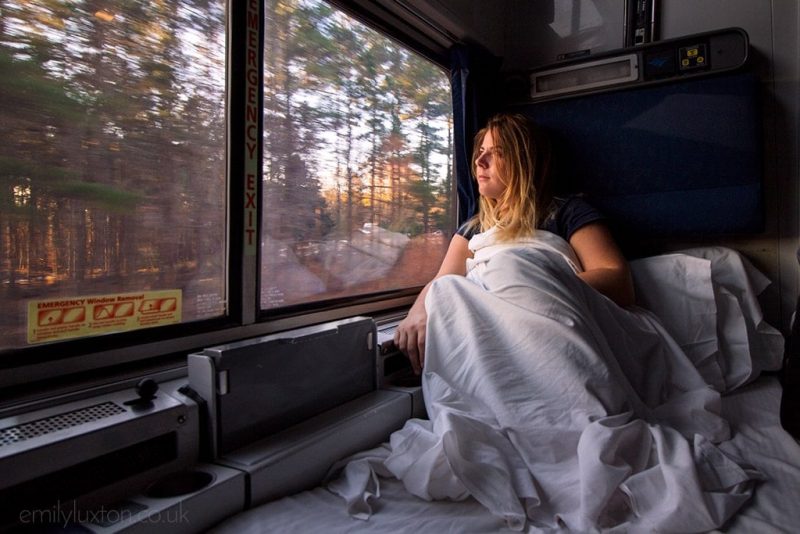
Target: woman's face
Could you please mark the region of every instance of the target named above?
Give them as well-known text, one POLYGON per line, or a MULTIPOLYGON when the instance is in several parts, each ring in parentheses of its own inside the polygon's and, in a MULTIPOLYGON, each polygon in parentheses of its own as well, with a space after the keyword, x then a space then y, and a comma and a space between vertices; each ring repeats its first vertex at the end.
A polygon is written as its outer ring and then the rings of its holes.
POLYGON ((475 171, 478 184, 479 192, 482 196, 496 200, 500 198, 507 186, 500 177, 503 155, 500 147, 495 146, 493 136, 491 131, 487 131, 484 136, 482 142, 475 160, 475 171))

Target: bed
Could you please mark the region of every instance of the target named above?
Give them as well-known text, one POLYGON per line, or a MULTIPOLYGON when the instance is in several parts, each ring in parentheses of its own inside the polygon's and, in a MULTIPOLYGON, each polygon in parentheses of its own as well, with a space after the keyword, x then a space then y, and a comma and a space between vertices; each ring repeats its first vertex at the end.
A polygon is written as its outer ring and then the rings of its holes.
MULTIPOLYGON (((712 450, 735 460, 734 470, 741 468, 750 482, 728 481, 729 487, 736 487, 733 506, 712 520, 720 523, 712 528, 688 529, 686 522, 657 527, 667 531, 718 530, 729 532, 791 532, 800 521, 800 508, 793 505, 800 499, 800 445, 782 429, 778 418, 781 388, 776 378, 768 373, 780 364, 783 342, 781 335, 762 320, 756 297, 769 282, 740 255, 729 249, 711 247, 637 260, 631 263, 642 304, 654 310, 640 313, 656 315, 708 386, 704 392, 720 391, 719 397, 706 397, 699 405, 691 399, 679 399, 679 408, 691 414, 688 421, 671 420, 674 426, 695 422, 712 429, 721 420, 729 435, 712 437, 717 446, 712 450), (706 408, 720 420, 701 412, 706 408)), ((385 444, 349 457, 332 469, 330 480, 323 486, 258 506, 219 525, 215 532, 279 532, 299 530, 314 532, 476 532, 580 530, 653 531, 653 525, 624 521, 613 524, 614 518, 594 515, 597 525, 574 523, 581 518, 557 517, 549 525, 531 511, 522 521, 487 508, 485 494, 478 499, 438 482, 448 478, 439 467, 423 471, 421 476, 409 476, 410 461, 394 471, 406 470, 400 480, 380 467, 419 427, 425 421, 411 420, 385 444), (422 486, 428 498, 420 498, 422 486)), ((447 406, 450 414, 460 411, 466 395, 457 398, 444 388, 428 387, 425 392, 447 406)), ((502 494, 502 485, 481 473, 476 476, 498 494, 502 494)), ((622 450, 624 456, 637 449, 639 434, 616 439, 634 439, 622 450)), ((514 402, 513 384, 500 380, 506 401, 514 402)), ((480 432, 461 427, 470 442, 480 442, 480 432)), ((497 464, 484 453, 476 464, 484 468, 497 464)), ((676 502, 681 516, 688 512, 686 502, 676 502)), ((506 433, 516 430, 513 422, 502 425, 506 433)), ((423 459, 427 451, 413 450, 411 455, 423 459)), ((527 415, 515 410, 514 416, 525 420, 527 415)), ((723 490, 721 486, 711 492, 716 498, 723 490)), ((653 381, 644 387, 649 392, 656 385, 653 381)), ((653 376, 654 366, 653 359, 647 364, 653 376)), ((581 427, 584 439, 590 425, 581 427)), ((666 374, 682 372, 674 366, 666 374)), ((602 453, 618 450, 613 444, 602 453)), ((456 305, 463 306, 471 300, 466 298, 456 305)), ((441 405, 431 412, 442 414, 441 405)), ((569 436, 561 434, 565 447, 569 436)), ((545 488, 544 494, 551 494, 554 488, 545 488)), ((440 375, 453 379, 445 370, 440 375)), ((557 387, 569 389, 562 381, 557 387)), ((688 434, 705 430, 694 428, 688 434)), ((678 382, 686 384, 686 375, 678 382)))
MULTIPOLYGON (((471 499, 460 502, 435 501, 425 502, 407 492, 399 480, 386 478, 382 486, 380 503, 375 505, 375 513, 367 522, 349 517, 340 497, 321 487, 260 506, 232 518, 217 528, 215 532, 259 533, 264 532, 367 532, 371 533, 424 532, 512 532, 502 521, 487 513, 481 504, 471 499)), ((722 399, 723 415, 732 423, 734 438, 725 446, 725 450, 740 455, 765 475, 767 480, 758 487, 751 502, 719 530, 734 533, 780 533, 795 532, 800 519, 796 504, 800 499, 800 465, 800 447, 780 426, 777 416, 781 392, 780 385, 774 377, 765 377, 722 399)))
MULTIPOLYGON (((266 532, 368 532, 372 533, 421 532, 512 532, 501 520, 487 513, 481 504, 472 499, 460 502, 435 501, 425 502, 407 492, 398 479, 385 479, 381 489, 381 499, 375 506, 375 514, 366 522, 349 516, 339 496, 321 487, 266 504, 236 516, 217 528, 217 532, 257 533, 266 532)), ((784 533, 796 531, 800 516, 796 503, 800 501, 800 461, 800 448, 795 440, 782 429, 777 416, 781 392, 780 385, 775 377, 765 377, 723 398, 722 412, 732 425, 734 438, 725 445, 725 451, 738 454, 766 476, 766 481, 758 486, 751 502, 719 530, 734 533, 784 533)))
MULTIPOLYGON (((778 422, 781 387, 774 375, 783 360, 783 337, 763 319, 757 297, 770 282, 736 251, 720 247, 705 247, 632 260, 638 306, 624 311, 577 280, 573 273, 579 268, 563 240, 541 231, 534 239, 508 245, 481 234, 469 243, 475 254, 466 277, 444 277, 433 284, 426 300, 429 316, 428 354, 422 384, 428 419, 411 418, 384 443, 341 460, 319 487, 259 505, 220 524, 215 532, 422 532, 583 531, 638 532, 665 531, 790 532, 800 523, 800 447, 778 422)), ((638 235, 737 234, 759 232, 762 226, 760 122, 755 78, 736 75, 546 103, 521 109, 553 132, 557 150, 582 153, 560 170, 571 188, 587 192, 594 203, 616 220, 626 220, 638 235)))

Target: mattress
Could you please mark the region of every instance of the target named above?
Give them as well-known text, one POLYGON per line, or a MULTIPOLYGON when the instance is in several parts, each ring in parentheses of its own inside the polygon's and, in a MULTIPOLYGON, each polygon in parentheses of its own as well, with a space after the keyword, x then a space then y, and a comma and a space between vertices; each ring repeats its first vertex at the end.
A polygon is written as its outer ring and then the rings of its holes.
MULTIPOLYGON (((343 500, 323 487, 319 487, 258 506, 228 519, 212 531, 219 533, 310 532, 347 532, 392 533, 457 532, 462 533, 511 532, 502 520, 492 515, 474 499, 456 502, 446 501, 425 501, 408 493, 398 479, 381 479, 381 498, 374 500, 374 513, 367 521, 349 517, 343 500)), ((756 381, 723 397, 723 414, 731 424, 734 438, 720 446, 726 453, 755 468, 764 475, 764 480, 758 484, 753 497, 721 531, 737 533, 795 532, 800 520, 800 444, 781 428, 779 418, 781 386, 773 376, 763 376, 756 381)))
POLYGON ((735 433, 733 439, 721 446, 725 452, 743 459, 765 475, 766 480, 759 484, 750 503, 724 527, 723 531, 745 533, 796 532, 800 521, 800 447, 797 441, 781 427, 779 413, 782 388, 775 377, 767 376, 748 386, 723 398, 722 413, 730 422, 735 433))
POLYGON ((440 278, 427 294, 428 329, 442 335, 429 337, 423 387, 429 420, 411 419, 383 445, 343 459, 341 475, 328 485, 258 506, 219 525, 219 532, 282 532, 292 530, 328 532, 482 532, 614 529, 618 532, 722 530, 736 532, 789 532, 800 522, 800 446, 779 426, 780 384, 768 373, 779 368, 784 345, 781 334, 765 322, 756 297, 769 282, 734 250, 712 247, 631 261, 638 306, 624 311, 578 280, 560 243, 539 235, 531 242, 487 246, 476 251, 469 277, 440 278))

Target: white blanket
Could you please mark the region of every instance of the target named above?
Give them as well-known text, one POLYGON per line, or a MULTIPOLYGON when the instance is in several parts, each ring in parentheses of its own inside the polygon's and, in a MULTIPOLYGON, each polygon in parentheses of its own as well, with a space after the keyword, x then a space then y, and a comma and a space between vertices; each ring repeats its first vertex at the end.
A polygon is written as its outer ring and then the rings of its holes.
POLYGON ((707 385, 690 360, 653 316, 642 310, 623 310, 576 277, 577 262, 564 240, 542 231, 536 239, 512 245, 498 245, 487 235, 470 242, 476 253, 467 277, 447 276, 434 281, 427 296, 428 330, 423 388, 429 420, 412 419, 391 437, 390 443, 348 459, 342 475, 328 487, 346 499, 351 516, 366 518, 372 513, 371 500, 380 496, 380 476, 399 478, 409 492, 422 498, 461 500, 471 496, 514 529, 654 531, 705 531, 721 526, 750 496, 758 473, 740 466, 714 445, 730 438, 727 423, 719 417, 720 395, 707 385))

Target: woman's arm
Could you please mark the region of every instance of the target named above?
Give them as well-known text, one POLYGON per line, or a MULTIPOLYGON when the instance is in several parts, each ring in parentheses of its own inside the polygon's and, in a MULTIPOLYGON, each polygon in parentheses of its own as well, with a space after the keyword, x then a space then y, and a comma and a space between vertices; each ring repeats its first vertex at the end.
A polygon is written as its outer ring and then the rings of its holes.
POLYGON ((584 269, 578 276, 591 286, 611 299, 619 305, 623 307, 634 304, 635 298, 632 280, 628 264, 607 227, 601 223, 590 223, 574 232, 569 241, 584 269))
MULTIPOLYGON (((424 302, 432 280, 423 288, 406 316, 397 327, 394 336, 394 344, 402 352, 408 356, 415 374, 420 374, 424 361, 427 315, 424 302)), ((468 248, 468 240, 457 233, 451 241, 444 259, 434 279, 449 274, 456 274, 464 276, 466 272, 466 259, 472 256, 468 248)))

